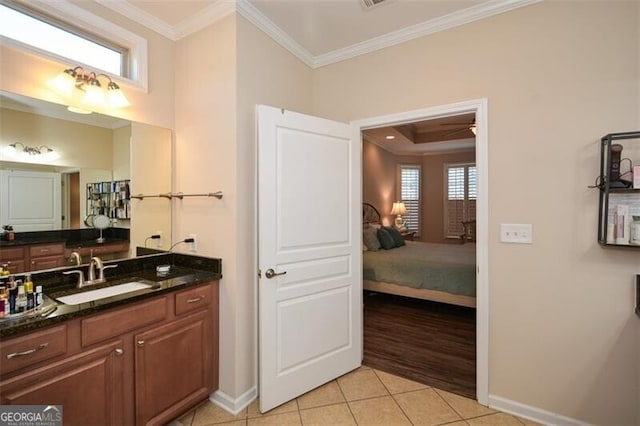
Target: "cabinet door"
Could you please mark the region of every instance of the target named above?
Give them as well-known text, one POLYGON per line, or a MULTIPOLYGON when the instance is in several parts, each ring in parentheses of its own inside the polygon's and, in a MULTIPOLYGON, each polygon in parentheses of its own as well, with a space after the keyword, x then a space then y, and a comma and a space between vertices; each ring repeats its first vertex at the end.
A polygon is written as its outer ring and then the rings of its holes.
POLYGON ((52 256, 33 258, 31 260, 30 271, 33 271, 56 268, 64 266, 64 260, 63 256, 58 255, 56 256, 52 256))
POLYGON ((135 369, 136 385, 135 389, 136 411, 136 424, 163 424, 178 416, 198 402, 207 398, 212 390, 213 380, 212 349, 213 349, 211 315, 209 310, 205 310, 168 324, 150 330, 135 336, 135 369))
POLYGON ((4 381, 0 382, 0 405, 63 405, 63 425, 80 425, 123 424, 122 414, 124 406, 122 382, 123 378, 124 359, 121 340, 73 356, 41 368, 32 370, 4 381))

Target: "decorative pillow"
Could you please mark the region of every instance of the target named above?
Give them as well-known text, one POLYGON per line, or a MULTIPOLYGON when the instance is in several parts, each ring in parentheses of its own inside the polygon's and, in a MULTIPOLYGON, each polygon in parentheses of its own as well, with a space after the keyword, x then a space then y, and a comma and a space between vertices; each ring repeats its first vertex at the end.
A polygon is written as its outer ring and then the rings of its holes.
POLYGON ((377 236, 383 249, 388 250, 396 247, 395 243, 393 238, 389 232, 386 228, 383 227, 377 230, 377 236))
POLYGON ((368 227, 363 230, 363 241, 367 248, 371 251, 378 251, 381 247, 380 242, 377 236, 377 229, 372 227, 368 227))
POLYGON ((400 232, 397 228, 393 227, 385 227, 385 228, 390 234, 394 241, 396 247, 398 247, 402 246, 406 244, 405 241, 400 232))

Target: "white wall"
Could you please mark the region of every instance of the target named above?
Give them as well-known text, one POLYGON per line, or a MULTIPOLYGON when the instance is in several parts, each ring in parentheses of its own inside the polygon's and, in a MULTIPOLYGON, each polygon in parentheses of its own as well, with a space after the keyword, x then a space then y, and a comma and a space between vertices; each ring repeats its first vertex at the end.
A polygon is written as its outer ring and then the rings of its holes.
POLYGON ((640 391, 638 385, 640 320, 633 314, 633 281, 640 265, 639 251, 603 249, 596 242, 598 192, 588 188, 598 173, 599 138, 606 133, 639 128, 638 2, 544 2, 319 69, 314 72, 314 113, 346 121, 484 97, 489 99, 489 175, 490 395, 596 424, 634 425, 640 422, 637 409, 640 391), (533 245, 512 245, 499 243, 499 224, 508 223, 533 223, 533 245))

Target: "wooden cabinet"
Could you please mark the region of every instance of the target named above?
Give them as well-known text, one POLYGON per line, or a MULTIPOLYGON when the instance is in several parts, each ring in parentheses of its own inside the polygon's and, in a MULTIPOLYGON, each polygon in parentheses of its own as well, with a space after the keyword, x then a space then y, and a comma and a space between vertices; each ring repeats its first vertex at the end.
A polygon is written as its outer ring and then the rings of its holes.
POLYGON ((0 341, 0 404, 63 405, 64 425, 113 424, 165 424, 178 417, 209 396, 218 387, 218 280, 198 285, 97 314, 74 319, 51 327, 0 341))
POLYGON ((32 245, 28 247, 30 267, 29 271, 32 271, 55 268, 64 266, 64 243, 55 243, 53 244, 44 244, 32 245))
POLYGON ((64 266, 64 243, 53 243, 51 244, 34 244, 21 246, 5 247, 0 250, 0 263, 8 263, 9 269, 13 274, 55 268, 64 266))
POLYGON ((26 267, 25 258, 25 248, 21 246, 16 247, 3 247, 0 251, 0 263, 8 265, 8 268, 12 274, 21 273, 27 271, 26 267))
POLYGON ((112 425, 125 424, 122 417, 124 405, 122 376, 125 361, 122 341, 117 341, 86 351, 36 369, 27 368, 23 373, 0 383, 0 400, 2 405, 63 405, 63 424, 68 425, 91 425, 108 424, 112 425))
POLYGON ((211 322, 209 312, 205 310, 182 319, 153 329, 135 336, 135 367, 136 385, 135 390, 136 412, 136 425, 152 424, 164 424, 195 404, 207 398, 212 388, 212 343, 211 322))

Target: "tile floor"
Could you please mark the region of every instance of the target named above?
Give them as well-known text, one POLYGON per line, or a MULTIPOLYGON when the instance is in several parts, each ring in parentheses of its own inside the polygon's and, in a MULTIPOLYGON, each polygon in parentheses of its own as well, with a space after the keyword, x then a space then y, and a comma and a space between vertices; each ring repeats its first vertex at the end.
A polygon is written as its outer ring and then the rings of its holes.
POLYGON ((362 367, 263 414, 259 412, 258 401, 253 402, 239 414, 234 416, 210 402, 206 402, 180 418, 173 424, 194 426, 211 425, 427 425, 474 425, 509 426, 536 425, 537 423, 493 410, 477 403, 476 401, 366 367, 362 367))

